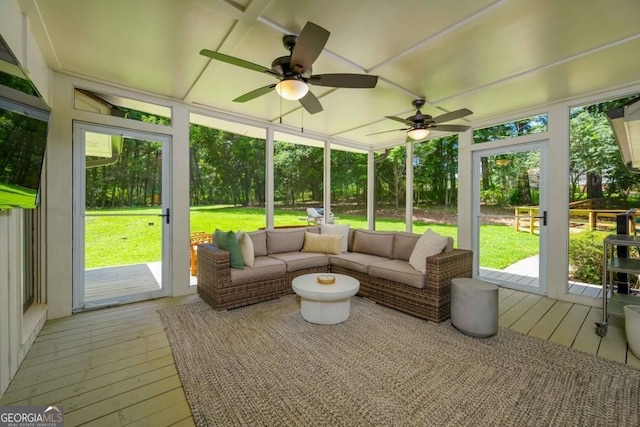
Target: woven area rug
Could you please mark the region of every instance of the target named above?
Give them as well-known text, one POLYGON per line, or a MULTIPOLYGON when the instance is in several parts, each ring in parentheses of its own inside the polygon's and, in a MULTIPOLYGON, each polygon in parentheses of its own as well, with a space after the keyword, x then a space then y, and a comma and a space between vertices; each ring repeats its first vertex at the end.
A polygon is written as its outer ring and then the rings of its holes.
POLYGON ((351 318, 345 323, 328 326, 309 324, 301 318, 299 297, 291 296, 226 312, 216 312, 203 302, 159 310, 196 424, 200 426, 262 425, 315 426, 379 426, 467 426, 512 425, 551 426, 640 426, 640 370, 503 329, 493 338, 481 339, 464 336, 447 322, 436 325, 356 297, 352 299, 351 318))

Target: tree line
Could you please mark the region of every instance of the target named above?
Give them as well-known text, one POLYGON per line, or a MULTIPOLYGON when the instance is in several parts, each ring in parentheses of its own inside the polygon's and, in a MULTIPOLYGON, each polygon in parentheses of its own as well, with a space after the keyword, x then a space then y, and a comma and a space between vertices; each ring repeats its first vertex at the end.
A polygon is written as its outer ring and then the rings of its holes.
MULTIPOLYGON (((263 206, 265 202, 265 163, 266 145, 264 140, 197 125, 191 125, 189 154, 190 202, 192 206, 223 204, 242 206, 263 206)), ((637 178, 623 166, 619 151, 604 112, 628 102, 630 98, 573 109, 570 118, 570 176, 569 189, 572 201, 587 197, 591 198, 619 196, 625 198, 640 189, 637 178)), ((151 206, 161 202, 162 151, 159 143, 143 142, 125 138, 119 160, 111 165, 87 169, 87 208, 151 206)), ((321 203, 323 199, 324 153, 322 148, 276 141, 274 145, 274 198, 279 206, 293 206, 306 203, 321 203)), ((418 208, 430 205, 453 206, 457 204, 458 142, 456 134, 415 144, 411 163, 414 169, 414 203, 418 208)), ((530 151, 481 158, 481 197, 483 202, 505 206, 537 204, 537 174, 539 170, 539 158, 530 151)), ((367 201, 367 154, 331 150, 331 198, 334 203, 347 203, 363 206, 367 201)), ((404 208, 406 193, 406 146, 402 145, 375 154, 375 203, 404 208)), ((547 116, 542 115, 473 131, 474 144, 543 131, 547 129, 547 116)))

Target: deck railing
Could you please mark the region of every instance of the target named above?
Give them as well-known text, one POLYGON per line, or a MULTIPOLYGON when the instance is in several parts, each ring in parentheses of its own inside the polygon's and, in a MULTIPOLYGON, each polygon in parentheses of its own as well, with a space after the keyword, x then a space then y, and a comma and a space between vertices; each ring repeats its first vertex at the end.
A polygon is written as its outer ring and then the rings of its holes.
MULTIPOLYGON (((590 231, 597 230, 598 224, 606 226, 610 225, 615 228, 615 219, 617 215, 626 213, 626 210, 614 209, 595 209, 571 208, 569 211, 569 221, 580 225, 586 225, 586 229, 590 231)), ((516 232, 525 231, 535 235, 539 228, 538 218, 540 215, 539 207, 515 207, 515 219, 514 228, 516 232)), ((636 221, 636 217, 640 217, 640 214, 630 214, 629 218, 633 225, 629 227, 630 234, 634 234, 634 226, 636 221)))

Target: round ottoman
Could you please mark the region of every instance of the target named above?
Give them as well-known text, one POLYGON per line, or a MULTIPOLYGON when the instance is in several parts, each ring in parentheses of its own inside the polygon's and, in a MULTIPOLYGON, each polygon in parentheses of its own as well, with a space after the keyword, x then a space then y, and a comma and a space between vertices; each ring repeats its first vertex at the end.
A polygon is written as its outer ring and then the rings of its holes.
POLYGON ((451 282, 451 321, 452 325, 465 334, 477 337, 489 337, 495 335, 498 330, 498 286, 481 280, 466 278, 454 278, 451 282))
POLYGON ((625 323, 625 332, 629 348, 635 357, 640 357, 640 305, 626 305, 623 307, 625 323))

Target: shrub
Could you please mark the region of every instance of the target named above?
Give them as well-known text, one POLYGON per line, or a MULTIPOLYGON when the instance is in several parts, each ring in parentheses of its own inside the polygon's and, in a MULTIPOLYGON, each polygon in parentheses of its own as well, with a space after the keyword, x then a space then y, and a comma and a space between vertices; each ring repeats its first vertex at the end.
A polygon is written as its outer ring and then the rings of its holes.
POLYGON ((575 235, 571 235, 569 241, 569 253, 570 275, 572 279, 586 283, 599 284, 602 282, 603 267, 603 241, 601 236, 596 233, 590 231, 586 231, 575 235))
POLYGON ((480 197, 482 202, 486 203, 488 205, 504 205, 504 197, 501 190, 493 189, 488 190, 481 190, 480 197))

